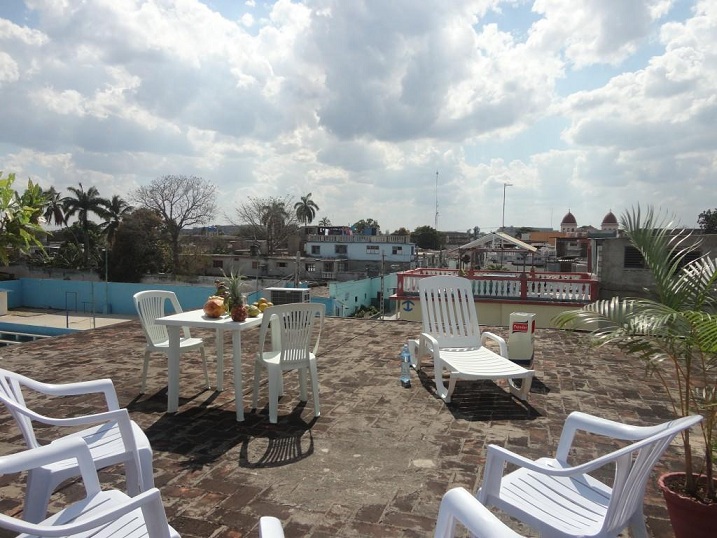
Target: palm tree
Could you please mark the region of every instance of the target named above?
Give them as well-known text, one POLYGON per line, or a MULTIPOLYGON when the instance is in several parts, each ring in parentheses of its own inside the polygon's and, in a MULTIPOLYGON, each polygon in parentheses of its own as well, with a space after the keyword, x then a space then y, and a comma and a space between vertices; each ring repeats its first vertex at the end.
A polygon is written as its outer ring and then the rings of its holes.
POLYGON ((106 235, 108 245, 111 247, 114 242, 115 233, 125 216, 129 215, 133 211, 133 207, 118 195, 114 195, 106 206, 105 223, 101 225, 106 235))
POLYGON ((311 200, 312 192, 307 195, 301 197, 301 201, 297 202, 294 206, 297 219, 305 225, 306 225, 312 222, 319 208, 315 202, 311 200))
POLYGON ((327 226, 327 227, 332 225, 330 220, 328 217, 325 217, 321 218, 318 224, 320 225, 318 226, 327 226))
POLYGON ((713 462, 717 448, 714 430, 717 425, 717 261, 699 254, 700 242, 691 240, 690 235, 658 215, 650 207, 643 216, 639 207, 621 218, 621 225, 632 244, 641 254, 655 282, 651 297, 616 297, 587 305, 581 309, 563 312, 554 319, 558 327, 572 327, 588 329, 592 340, 599 345, 614 344, 627 353, 644 361, 648 370, 662 382, 674 413, 680 417, 697 413, 703 415, 702 430, 705 455, 703 466, 693 461, 689 430, 683 434, 685 477, 685 491, 689 496, 700 497, 693 469, 701 469, 707 477, 707 496, 713 503, 716 499, 713 479, 713 462))
POLYGON ((99 196, 99 191, 93 186, 85 191, 81 183, 79 183, 79 188, 69 186, 68 190, 74 194, 74 197, 68 196, 62 199, 63 207, 65 214, 65 218, 68 219, 76 215, 83 233, 84 245, 84 263, 85 267, 89 267, 90 250, 89 229, 89 214, 94 213, 103 219, 107 213, 105 208, 109 205, 109 201, 99 196))
POLYGON ((58 191, 56 191, 54 187, 49 187, 51 188, 44 193, 46 199, 44 212, 44 216, 48 224, 54 224, 58 226, 66 225, 67 223, 63 206, 63 199, 58 191))
POLYGON ((277 240, 281 235, 281 231, 290 215, 289 214, 283 201, 279 201, 274 199, 271 203, 262 207, 260 221, 266 228, 267 238, 267 243, 269 254, 273 254, 275 249, 277 240))

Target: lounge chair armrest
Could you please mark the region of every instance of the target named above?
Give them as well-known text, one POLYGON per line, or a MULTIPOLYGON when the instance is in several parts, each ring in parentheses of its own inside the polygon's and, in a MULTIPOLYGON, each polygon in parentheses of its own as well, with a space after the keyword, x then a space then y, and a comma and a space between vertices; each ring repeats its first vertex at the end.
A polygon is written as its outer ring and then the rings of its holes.
POLYGON ((103 379, 79 382, 60 384, 52 384, 37 381, 23 376, 22 384, 33 390, 47 395, 56 396, 74 396, 88 394, 100 393, 104 394, 107 407, 111 410, 119 408, 118 400, 113 383, 111 379, 103 379))
POLYGON ((427 333, 421 333, 419 340, 419 353, 422 349, 426 352, 430 352, 433 356, 435 358, 440 356, 440 347, 438 342, 436 338, 431 335, 427 333))
POLYGON ((506 341, 501 337, 491 332, 486 331, 481 333, 481 344, 485 346, 487 340, 492 340, 496 342, 499 346, 499 354, 504 357, 508 359, 508 351, 506 341))
POLYGON ((521 538, 521 536, 513 531, 501 521, 464 488, 456 486, 444 494, 440 506, 435 531, 434 538, 453 538, 456 523, 461 523, 472 535, 482 538, 521 538))

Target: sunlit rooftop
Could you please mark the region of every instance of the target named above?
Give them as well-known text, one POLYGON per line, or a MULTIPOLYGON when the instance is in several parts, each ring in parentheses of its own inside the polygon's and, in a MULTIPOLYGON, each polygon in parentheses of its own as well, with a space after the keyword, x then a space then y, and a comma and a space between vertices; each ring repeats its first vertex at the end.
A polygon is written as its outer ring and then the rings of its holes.
MULTIPOLYGON (((645 378, 643 367, 611 348, 591 349, 576 335, 550 329, 537 330, 535 342, 535 378, 527 406, 514 399, 495 383, 459 381, 450 406, 436 397, 430 363, 421 374, 412 373, 412 387, 400 387, 398 355, 402 342, 421 333, 418 322, 327 318, 318 353, 322 415, 314 420, 312 404, 300 405, 296 374, 286 374, 285 395, 280 402, 278 425, 269 424, 265 380, 256 412, 250 410, 253 361, 258 342, 258 328, 242 332, 245 422, 236 422, 230 360, 226 359, 225 391, 204 390, 199 356, 182 356, 179 411, 167 415, 167 359, 155 354, 150 367, 147 395, 138 394, 145 341, 139 321, 135 319, 66 335, 2 348, 2 366, 42 381, 53 382, 112 378, 121 402, 146 433, 154 449, 154 473, 171 523, 184 538, 258 536, 257 522, 261 515, 273 515, 282 520, 287 537, 431 536, 442 494, 456 485, 474 490, 480 485, 487 444, 496 443, 531 458, 553 454, 565 417, 574 409, 633 424, 654 424, 672 418, 658 381, 645 378)), ((645 511, 651 537, 673 536, 663 501, 655 483, 659 472, 679 467, 679 446, 675 443, 662 459, 648 486, 645 511)), ((0 483, 2 512, 18 515, 22 508, 21 480, 17 477, 4 477, 0 483)), ((0 454, 23 449, 23 441, 8 412, 0 410, 0 454)), ((37 401, 37 405, 50 415, 90 412, 90 403, 76 400, 59 406, 37 401)), ((52 510, 78 495, 80 486, 71 482, 52 497, 52 510)), ((193 335, 204 337, 208 345, 212 383, 216 378, 213 330, 193 330, 193 335)), ((607 447, 585 439, 575 457, 586 460, 607 447)), ((100 473, 105 484, 123 486, 121 467, 100 473)), ((512 521, 510 526, 529 535, 529 530, 512 521)), ((488 328, 507 338, 505 327, 488 328)), ((46 440, 52 438, 50 430, 41 430, 46 440)), ((225 349, 230 349, 228 332, 225 349)))

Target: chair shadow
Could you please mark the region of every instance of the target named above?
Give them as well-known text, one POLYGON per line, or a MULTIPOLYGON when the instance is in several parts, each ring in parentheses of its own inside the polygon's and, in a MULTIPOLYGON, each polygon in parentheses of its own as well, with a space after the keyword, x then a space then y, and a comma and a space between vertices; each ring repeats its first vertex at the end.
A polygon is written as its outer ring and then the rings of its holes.
POLYGON ((246 413, 244 422, 237 422, 234 409, 224 409, 210 406, 221 393, 214 391, 203 391, 192 397, 180 399, 180 404, 195 400, 202 394, 211 392, 205 400, 177 413, 166 413, 166 388, 141 402, 138 397, 127 405, 128 411, 163 412, 162 416, 144 431, 156 453, 165 452, 187 457, 180 465, 185 468, 199 469, 216 461, 237 446, 241 445, 238 462, 239 466, 249 468, 274 467, 295 463, 314 454, 314 442, 311 429, 317 421, 316 416, 308 423, 301 418, 302 403, 295 408, 290 415, 280 416, 279 424, 270 424, 267 413, 255 411, 246 413))
MULTIPOLYGON (((475 421, 510 420, 533 420, 541 416, 540 412, 528 403, 520 400, 511 395, 506 389, 489 380, 468 381, 470 380, 458 380, 450 402, 446 404, 446 407, 456 419, 475 421)), ((418 378, 425 389, 436 398, 440 399, 436 390, 432 365, 428 367, 424 366, 418 373, 418 378)), ((532 384, 530 393, 534 392, 532 384)), ((541 387, 546 387, 540 382, 541 387)))

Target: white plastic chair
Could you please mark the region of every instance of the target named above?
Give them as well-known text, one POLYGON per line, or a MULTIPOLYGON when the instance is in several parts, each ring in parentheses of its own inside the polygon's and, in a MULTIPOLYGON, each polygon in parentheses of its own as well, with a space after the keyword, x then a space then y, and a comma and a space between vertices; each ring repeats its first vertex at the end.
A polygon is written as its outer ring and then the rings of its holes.
POLYGON ((456 534, 456 528, 459 523, 475 538, 523 538, 523 535, 519 535, 502 522, 476 499, 470 492, 461 487, 456 487, 445 493, 441 501, 434 538, 453 538, 456 534))
POLYGON ((702 421, 702 417, 698 415, 686 417, 655 426, 644 427, 628 425, 573 411, 567 418, 559 442, 555 458, 543 458, 533 461, 515 454, 499 446, 489 444, 482 485, 477 494, 478 500, 486 506, 493 506, 534 528, 544 536, 561 537, 613 537, 629 526, 634 538, 646 538, 647 534, 643 513, 644 495, 647 481, 654 466, 677 434, 702 421), (577 431, 582 431, 633 443, 585 463, 572 465, 568 460, 577 431), (615 467, 612 488, 588 474, 608 465, 615 467), (503 476, 505 463, 517 465, 517 470, 503 476))
POLYGON ((280 520, 272 516, 263 516, 260 518, 259 529, 259 534, 260 538, 284 538, 284 532, 280 520))
MULTIPOLYGON (((454 538, 456 534, 456 528, 459 523, 476 538, 524 538, 513 531, 482 505, 478 501, 470 492, 463 488, 458 487, 450 490, 443 496, 440 506, 434 534, 434 538, 454 538)), ((284 534, 280 520, 272 516, 264 516, 260 518, 259 529, 260 538, 284 538, 284 534)))
MULTIPOLYGON (((128 493, 133 496, 153 486, 152 450, 148 439, 140 427, 130 419, 126 409, 120 409, 115 390, 111 380, 105 379, 64 384, 46 384, 7 370, 0 369, 0 400, 7 408, 15 420, 29 449, 41 446, 33 427, 33 422, 59 427, 73 427, 73 432, 63 437, 83 439, 87 444, 93 461, 97 469, 124 463, 128 493), (26 406, 23 388, 54 397, 103 394, 108 409, 94 414, 69 418, 55 418, 40 414, 26 406), (93 426, 76 432, 78 426, 93 426)), ((55 461, 32 469, 28 472, 24 519, 36 523, 45 517, 50 497, 59 484, 65 480, 79 475, 80 471, 77 465, 69 461, 55 461)), ((56 438, 51 444, 58 442, 56 438)))
POLYGON ((299 374, 301 401, 307 401, 306 380, 306 371, 310 374, 312 386, 312 396, 314 404, 314 415, 318 417, 320 413, 318 376, 316 358, 325 312, 325 305, 318 303, 294 303, 269 307, 264 311, 259 338, 259 351, 256 357, 252 406, 257 409, 260 376, 262 368, 266 368, 268 377, 270 423, 276 423, 278 418, 278 400, 283 392, 283 371, 298 370, 299 374), (267 350, 265 345, 271 322, 272 350, 267 350), (311 346, 312 335, 316 331, 315 344, 312 351, 311 346))
MULTIPOLYGON (((140 319, 147 341, 144 360, 141 385, 141 394, 145 394, 150 354, 155 351, 167 355, 169 348, 169 338, 166 325, 155 324, 155 319, 174 313, 179 313, 183 311, 175 293, 170 291, 156 290, 149 290, 134 294, 134 303, 140 319), (167 312, 166 306, 168 300, 174 312, 167 312)), ((188 351, 199 350, 202 357, 206 388, 210 388, 207 363, 203 340, 199 338, 192 338, 188 327, 182 327, 183 334, 180 340, 180 354, 188 351)))
MULTIPOLYGON (((168 525, 159 490, 152 488, 132 498, 117 490, 101 490, 100 485, 90 452, 86 444, 78 438, 60 440, 49 445, 6 456, 0 457, 0 474, 17 473, 40 467, 54 466, 63 462, 70 462, 80 472, 85 488, 85 497, 46 519, 33 523, 16 518, 0 513, 0 528, 22 533, 17 538, 46 537, 107 538, 179 538, 179 534, 168 525)), ((26 502, 35 502, 34 498, 26 496, 26 502)))
POLYGON ((526 369, 509 360, 507 346, 504 339, 490 332, 481 333, 473 294, 470 281, 462 277, 444 276, 436 276, 419 279, 419 291, 422 314, 423 331, 418 341, 409 341, 414 368, 420 371, 422 354, 432 354, 434 363, 434 377, 438 394, 445 402, 450 403, 457 379, 476 380, 494 380, 506 379, 511 394, 522 400, 527 400, 534 374, 533 370, 526 369), (500 355, 485 346, 486 342, 490 339, 499 345, 500 355), (447 389, 443 381, 443 370, 449 371, 449 384, 447 389), (519 385, 515 383, 516 378, 522 380, 519 385))

